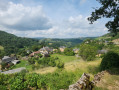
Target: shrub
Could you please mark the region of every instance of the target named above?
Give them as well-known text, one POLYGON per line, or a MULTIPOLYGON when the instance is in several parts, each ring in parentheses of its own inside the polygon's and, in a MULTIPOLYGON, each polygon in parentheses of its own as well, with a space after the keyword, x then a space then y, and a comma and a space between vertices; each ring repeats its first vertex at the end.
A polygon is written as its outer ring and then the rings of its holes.
POLYGON ((37 87, 37 80, 39 79, 39 75, 34 73, 32 74, 26 74, 25 79, 26 81, 28 86, 31 87, 37 87))
MULTIPOLYGON (((7 79, 8 81, 9 77, 8 75, 3 75, 5 74, 0 73, 0 85, 4 85, 7 84, 7 79)), ((1 90, 1 89, 0 88, 0 90, 1 90)))
POLYGON ((119 55, 118 54, 111 51, 109 52, 106 54, 105 54, 104 58, 103 58, 101 63, 100 66, 101 70, 104 70, 114 68, 119 68, 119 55))
POLYGON ((8 90, 6 86, 2 85, 0 85, 0 90, 8 90))
POLYGON ((22 90, 28 87, 27 86, 26 82, 24 82, 24 77, 20 74, 18 75, 17 73, 17 76, 10 79, 9 83, 10 85, 10 89, 13 90, 22 90))
POLYGON ((46 89, 47 87, 47 78, 44 76, 42 76, 42 77, 38 79, 37 84, 37 85, 39 89, 43 88, 43 90, 48 90, 46 89))
POLYGON ((29 64, 35 64, 35 58, 33 57, 28 59, 29 64))
POLYGON ((60 61, 58 61, 57 66, 59 68, 64 68, 64 63, 60 61))
POLYGON ((1 63, 2 70, 4 70, 8 64, 4 62, 1 63))

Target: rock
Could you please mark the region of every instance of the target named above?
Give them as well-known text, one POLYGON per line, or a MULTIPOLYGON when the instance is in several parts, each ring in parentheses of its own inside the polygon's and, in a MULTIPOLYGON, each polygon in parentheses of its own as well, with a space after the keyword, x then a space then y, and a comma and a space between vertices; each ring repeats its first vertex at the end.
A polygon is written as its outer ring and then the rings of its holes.
POLYGON ((74 84, 70 85, 68 90, 93 90, 93 89, 97 82, 98 83, 104 75, 106 72, 107 74, 107 71, 103 71, 101 72, 97 73, 99 74, 94 75, 94 77, 93 81, 90 81, 90 75, 85 73, 83 73, 83 74, 79 80, 74 84))
POLYGON ((92 89, 94 86, 92 82, 90 80, 90 75, 85 73, 83 73, 83 74, 79 80, 74 84, 70 85, 68 90, 92 90, 92 89))
POLYGON ((104 75, 106 72, 107 74, 107 71, 103 71, 101 72, 97 73, 99 74, 94 75, 94 78, 92 82, 95 84, 97 84, 101 79, 104 75))

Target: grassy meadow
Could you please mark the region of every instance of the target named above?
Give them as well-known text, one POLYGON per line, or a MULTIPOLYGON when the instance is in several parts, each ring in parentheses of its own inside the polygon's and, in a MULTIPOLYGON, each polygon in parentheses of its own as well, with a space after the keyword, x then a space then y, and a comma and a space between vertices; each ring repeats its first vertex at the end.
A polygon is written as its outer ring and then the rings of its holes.
POLYGON ((32 65, 29 65, 28 61, 24 60, 20 60, 20 63, 12 66, 10 69, 14 69, 22 67, 26 67, 26 69, 30 71, 31 69, 32 71, 32 65))
MULTIPOLYGON (((67 72, 74 72, 78 70, 78 73, 79 71, 82 75, 83 73, 84 72, 92 74, 90 75, 92 76, 98 72, 99 71, 99 67, 101 60, 99 57, 97 60, 92 61, 88 61, 88 62, 83 60, 80 58, 78 58, 74 56, 68 56, 57 54, 53 54, 52 57, 56 57, 56 56, 62 61, 66 64, 64 64, 64 69, 63 70, 67 72)), ((57 71, 57 67, 46 67, 42 68, 32 71, 33 72, 42 74, 51 73, 57 71)))
POLYGON ((67 62, 71 62, 75 60, 79 60, 80 59, 74 56, 69 56, 57 54, 52 54, 51 57, 58 57, 62 62, 66 63, 67 62))
POLYGON ((0 50, 4 50, 4 47, 2 46, 0 46, 0 50))

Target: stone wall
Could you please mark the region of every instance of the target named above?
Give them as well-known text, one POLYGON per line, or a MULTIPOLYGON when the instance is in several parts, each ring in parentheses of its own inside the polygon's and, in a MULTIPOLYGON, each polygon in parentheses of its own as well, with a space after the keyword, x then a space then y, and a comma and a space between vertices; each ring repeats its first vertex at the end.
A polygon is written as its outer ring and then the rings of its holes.
POLYGON ((93 90, 94 86, 99 82, 104 75, 106 72, 107 74, 107 71, 104 71, 100 72, 98 74, 94 75, 94 78, 91 82, 90 79, 90 75, 85 73, 83 73, 83 74, 79 80, 74 84, 70 85, 68 90, 93 90))
POLYGON ((83 74, 79 80, 74 84, 69 86, 69 89, 67 90, 92 90, 92 89, 94 86, 93 82, 90 81, 90 75, 89 74, 83 73, 83 74))

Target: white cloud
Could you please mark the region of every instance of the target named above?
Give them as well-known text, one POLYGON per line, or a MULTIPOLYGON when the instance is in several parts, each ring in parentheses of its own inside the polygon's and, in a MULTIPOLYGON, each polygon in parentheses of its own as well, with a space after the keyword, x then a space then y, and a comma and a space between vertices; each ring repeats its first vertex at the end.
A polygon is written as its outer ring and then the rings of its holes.
MULTIPOLYGON (((28 37, 40 37, 57 38, 67 38, 84 37, 91 37, 103 35, 103 34, 107 33, 107 29, 105 28, 104 24, 105 23, 97 22, 92 25, 91 26, 87 20, 87 17, 84 17, 84 16, 80 14, 79 16, 73 16, 69 17, 69 19, 61 21, 63 20, 61 20, 56 22, 55 20, 51 21, 45 14, 43 11, 43 7, 41 6, 36 6, 32 7, 28 6, 24 6, 23 4, 16 4, 12 2, 5 2, 2 0, 0 0, 0 29, 19 36, 28 37), (1 2, 2 1, 4 2, 1 2)), ((85 0, 80 0, 83 2, 85 2, 85 0)))
MULTIPOLYGON (((0 11, 0 25, 1 25, 9 29, 21 30, 25 31, 23 30, 45 30, 51 28, 52 26, 49 19, 44 13, 42 9, 42 6, 28 7, 25 6, 21 4, 15 4, 11 2, 7 3, 4 2, 3 5, 2 7, 1 5, 0 8, 3 8, 0 11), (6 5, 9 4, 9 8, 7 7, 3 7, 3 6, 8 6, 6 5)), ((0 0, 0 2, 1 4, 1 0, 0 0)))
POLYGON ((12 31, 12 33, 18 35, 18 36, 33 37, 40 37, 55 38, 69 38, 84 37, 91 37, 100 36, 106 33, 107 33, 107 29, 105 28, 104 24, 100 24, 100 22, 96 22, 95 24, 91 25, 89 23, 86 18, 87 17, 83 17, 82 15, 80 15, 76 17, 69 17, 69 19, 67 20, 65 20, 59 23, 54 23, 52 28, 48 29, 49 30, 44 30, 28 31, 18 31, 16 30, 12 31))

